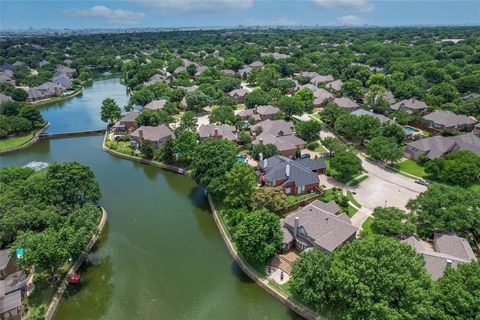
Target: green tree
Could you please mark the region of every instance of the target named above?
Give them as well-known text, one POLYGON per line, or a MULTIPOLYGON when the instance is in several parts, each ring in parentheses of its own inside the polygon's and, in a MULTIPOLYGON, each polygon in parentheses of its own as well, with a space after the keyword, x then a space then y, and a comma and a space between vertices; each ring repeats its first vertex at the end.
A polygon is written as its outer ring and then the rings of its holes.
POLYGON ((361 160, 357 156, 351 152, 345 151, 340 152, 336 152, 334 156, 330 158, 330 168, 335 171, 335 176, 340 179, 344 180, 352 178, 357 174, 361 173, 362 167, 361 160))
POLYGON ((271 102, 271 98, 268 93, 263 90, 259 89, 255 89, 250 94, 249 93, 245 99, 245 104, 248 108, 252 108, 259 105, 267 105, 271 102))
POLYGON ((315 141, 319 139, 319 134, 322 127, 322 124, 318 121, 314 120, 311 120, 307 121, 301 121, 296 124, 295 127, 296 132, 299 134, 302 139, 308 142, 310 142, 315 141))
POLYGON ((344 108, 340 107, 336 104, 332 102, 328 102, 321 112, 321 117, 322 121, 330 125, 334 125, 336 121, 340 116, 348 114, 348 111, 344 108))
POLYGON ((201 113, 205 107, 206 107, 212 102, 211 98, 201 91, 197 89, 197 91, 189 93, 187 93, 185 97, 188 109, 196 113, 201 113))
POLYGON ((389 123, 381 127, 380 131, 380 135, 387 138, 391 138, 395 140, 399 145, 403 143, 404 142, 406 138, 406 134, 403 128, 397 124, 393 122, 389 122, 389 123))
POLYGON ((287 206, 288 202, 287 197, 281 188, 260 188, 255 190, 252 196, 251 201, 251 206, 253 210, 259 210, 264 208, 272 212, 274 212, 287 206))
POLYGON ((25 101, 28 97, 28 93, 24 90, 19 88, 15 88, 17 89, 14 89, 11 96, 13 100, 18 101, 25 101))
POLYGON ((101 117, 102 121, 106 122, 109 126, 111 125, 121 117, 121 110, 117 103, 113 99, 109 98, 107 98, 102 101, 101 113, 101 117))
POLYGON ((292 273, 292 290, 300 299, 304 300, 318 310, 325 306, 334 307, 339 310, 341 318, 346 319, 426 319, 429 313, 428 294, 432 282, 424 267, 424 262, 421 256, 416 253, 414 249, 393 239, 380 236, 354 241, 339 248, 330 255, 311 251, 302 255, 302 259, 297 260, 294 265, 292 273))
POLYGON ((209 192, 216 193, 221 193, 224 186, 224 175, 233 167, 236 162, 236 156, 238 152, 238 147, 231 141, 224 139, 208 139, 196 148, 191 165, 192 171, 192 175, 196 182, 206 187, 209 192))
POLYGON ((243 163, 236 163, 233 167, 225 176, 226 187, 226 196, 224 201, 226 205, 232 208, 236 208, 247 207, 250 205, 250 200, 257 184, 257 178, 255 173, 253 169, 250 165, 243 163))
POLYGON ((440 319, 444 320, 451 319, 461 320, 476 319, 480 313, 480 261, 462 264, 455 269, 451 268, 446 269, 444 276, 435 283, 431 295, 434 302, 435 314, 435 319, 440 319))
POLYGON ((28 120, 34 124, 36 123, 39 124, 44 122, 43 118, 37 106, 31 105, 21 105, 19 109, 18 115, 28 120))
POLYGON ((144 140, 141 145, 141 152, 143 156, 147 159, 152 159, 154 155, 154 150, 152 142, 149 140, 144 140))
POLYGON ((378 135, 379 130, 380 126, 380 121, 375 117, 367 115, 357 116, 350 114, 345 114, 337 118, 335 122, 335 130, 346 137, 350 139, 363 145, 364 141, 372 138, 378 135))
POLYGON ((304 104, 302 101, 295 97, 286 96, 282 96, 276 103, 278 107, 285 115, 287 119, 291 119, 293 115, 302 115, 305 109, 304 104))
POLYGON ((177 137, 174 142, 174 150, 178 158, 190 162, 192 159, 194 153, 197 146, 197 135, 195 132, 184 130, 180 130, 182 131, 177 132, 177 137))
POLYGON ((414 213, 412 216, 412 222, 416 224, 419 232, 424 235, 429 235, 434 231, 454 231, 465 232, 469 230, 480 228, 480 199, 475 191, 455 186, 449 186, 435 183, 428 186, 427 191, 423 192, 416 198, 409 201, 406 207, 414 213))
POLYGON ((181 118, 179 128, 182 130, 186 130, 195 132, 197 129, 197 120, 195 117, 195 116, 194 112, 190 111, 186 111, 181 118))
POLYGON ((355 99, 359 98, 363 93, 362 83, 360 80, 354 79, 350 79, 344 83, 341 90, 343 95, 355 99))
POLYGON ((237 120, 237 118, 232 108, 228 106, 220 106, 214 109, 213 109, 209 116, 209 119, 210 123, 217 123, 233 125, 237 120))
POLYGON ((144 109, 135 119, 137 126, 157 126, 160 124, 167 124, 173 121, 173 117, 165 112, 164 110, 156 110, 144 109))
POLYGON ((261 152, 264 160, 265 159, 271 157, 278 154, 278 150, 276 146, 272 144, 257 144, 252 147, 252 156, 255 160, 259 160, 259 156, 261 152))
POLYGON ((404 239, 416 233, 416 226, 410 220, 409 214, 402 210, 394 207, 377 207, 374 209, 373 216, 374 218, 371 227, 375 234, 380 234, 385 236, 394 237, 401 239, 404 239))
POLYGON ((467 187, 476 182, 480 176, 480 157, 468 150, 460 150, 449 153, 445 158, 438 158, 426 163, 425 171, 435 180, 449 184, 467 187))
POLYGON ((381 136, 379 136, 371 139, 369 143, 368 142, 367 152, 373 159, 382 161, 391 162, 395 162, 399 160, 403 155, 403 151, 401 147, 399 147, 394 139, 381 136))
POLYGON ((331 157, 335 152, 340 151, 345 151, 346 147, 338 138, 334 137, 324 137, 326 138, 322 139, 322 144, 329 152, 329 156, 331 157))
POLYGON ((314 97, 313 93, 310 89, 306 88, 302 88, 295 92, 294 97, 298 100, 302 102, 305 110, 309 110, 313 107, 314 97))
POLYGON ((280 251, 283 246, 283 236, 281 231, 279 218, 274 214, 266 210, 259 210, 246 215, 242 221, 238 225, 235 231, 234 238, 239 251, 249 262, 265 262, 279 251, 280 251))

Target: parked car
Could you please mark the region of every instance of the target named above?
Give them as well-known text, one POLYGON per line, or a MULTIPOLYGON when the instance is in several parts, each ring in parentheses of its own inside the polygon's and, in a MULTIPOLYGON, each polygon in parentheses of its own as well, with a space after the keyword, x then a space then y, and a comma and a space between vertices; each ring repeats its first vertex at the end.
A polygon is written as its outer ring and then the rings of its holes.
POLYGON ((423 179, 418 179, 420 180, 415 180, 415 183, 422 185, 427 186, 430 184, 430 181, 423 179))
POLYGON ((312 156, 308 153, 304 153, 306 154, 302 154, 300 158, 303 159, 309 158, 312 156))

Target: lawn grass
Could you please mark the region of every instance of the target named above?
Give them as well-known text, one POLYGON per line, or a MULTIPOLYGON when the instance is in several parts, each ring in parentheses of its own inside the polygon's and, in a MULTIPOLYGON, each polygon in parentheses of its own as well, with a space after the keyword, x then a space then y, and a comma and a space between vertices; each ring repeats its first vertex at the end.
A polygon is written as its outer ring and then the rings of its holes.
POLYGON ((127 141, 115 141, 110 140, 106 141, 106 146, 111 149, 127 155, 135 155, 131 146, 131 142, 127 141))
POLYGON ((352 217, 358 210, 348 204, 348 198, 343 195, 341 189, 332 188, 331 189, 327 189, 323 191, 322 197, 320 199, 322 202, 327 203, 333 200, 334 201, 341 207, 340 211, 346 214, 350 217, 352 217), (342 201, 340 200, 345 199, 342 201))
POLYGON ((415 161, 411 160, 406 160, 395 164, 395 166, 394 167, 399 170, 412 175, 423 178, 427 176, 428 175, 425 171, 425 167, 418 165, 415 161))
POLYGON ((374 233, 372 230, 371 226, 373 222, 374 218, 370 217, 363 223, 362 227, 361 236, 362 237, 370 237, 374 235, 374 233))
POLYGON ((353 203, 356 207, 361 208, 361 204, 357 202, 353 195, 351 191, 347 191, 347 196, 349 201, 353 203))
POLYGON ((308 194, 298 195, 288 195, 287 198, 288 204, 291 204, 302 201, 303 200, 309 199, 316 196, 318 194, 316 193, 306 193, 308 194))
POLYGON ((328 150, 320 143, 319 142, 319 146, 314 149, 315 152, 324 153, 324 152, 328 152, 328 150))
POLYGON ((25 134, 0 140, 0 151, 1 151, 14 148, 19 147, 23 145, 33 139, 34 133, 34 131, 25 134))

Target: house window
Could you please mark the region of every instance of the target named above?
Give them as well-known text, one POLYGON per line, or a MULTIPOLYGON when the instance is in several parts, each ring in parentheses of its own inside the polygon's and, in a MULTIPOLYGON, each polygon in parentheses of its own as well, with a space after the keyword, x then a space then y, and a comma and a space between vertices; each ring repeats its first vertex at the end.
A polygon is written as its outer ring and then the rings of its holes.
POLYGON ((290 194, 291 193, 291 189, 292 188, 289 187, 285 188, 285 192, 286 194, 290 194))
POLYGON ((297 193, 301 194, 302 193, 305 191, 305 186, 299 186, 301 187, 297 187, 297 193))

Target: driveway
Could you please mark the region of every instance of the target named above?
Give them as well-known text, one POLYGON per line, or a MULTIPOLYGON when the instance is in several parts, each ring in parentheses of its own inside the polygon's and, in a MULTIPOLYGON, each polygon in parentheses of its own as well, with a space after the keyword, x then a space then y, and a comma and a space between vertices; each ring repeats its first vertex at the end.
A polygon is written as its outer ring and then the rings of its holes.
POLYGON ((362 205, 362 209, 357 213, 352 220, 356 226, 360 226, 371 214, 375 207, 384 206, 392 206, 404 209, 407 203, 410 199, 415 198, 421 193, 425 191, 426 187, 415 183, 413 179, 408 178, 397 173, 387 170, 371 161, 366 159, 363 155, 359 155, 362 161, 362 165, 367 172, 368 178, 355 187, 349 187, 347 188, 356 193, 355 198, 362 205))

